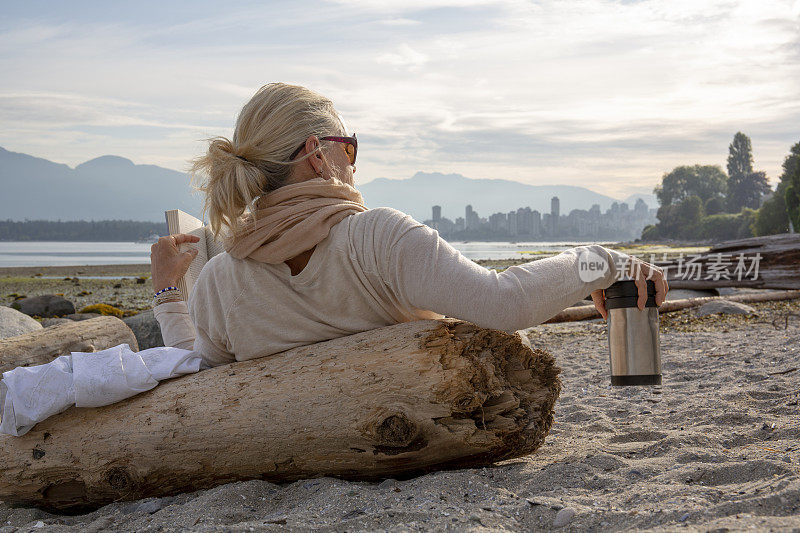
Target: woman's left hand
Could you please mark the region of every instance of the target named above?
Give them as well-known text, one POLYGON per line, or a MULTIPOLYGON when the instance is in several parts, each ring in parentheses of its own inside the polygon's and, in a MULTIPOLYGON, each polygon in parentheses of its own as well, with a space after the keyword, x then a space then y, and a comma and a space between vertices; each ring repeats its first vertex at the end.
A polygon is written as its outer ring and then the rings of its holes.
POLYGON ((193 248, 184 252, 179 251, 178 245, 185 243, 192 243, 199 242, 199 237, 187 234, 177 234, 159 238, 159 240, 151 246, 151 270, 153 287, 156 292, 170 286, 176 286, 178 282, 185 274, 191 262, 197 256, 197 249, 193 248))
MULTIPOLYGON (((656 289, 655 300, 656 306, 659 307, 665 301, 669 286, 663 271, 661 268, 641 260, 635 257, 631 257, 631 261, 628 264, 628 276, 634 280, 637 288, 637 306, 640 310, 644 309, 648 298, 646 280, 653 280, 656 289)), ((608 312, 605 305, 605 297, 603 289, 599 289, 592 292, 591 295, 595 307, 604 319, 608 319, 608 312)))

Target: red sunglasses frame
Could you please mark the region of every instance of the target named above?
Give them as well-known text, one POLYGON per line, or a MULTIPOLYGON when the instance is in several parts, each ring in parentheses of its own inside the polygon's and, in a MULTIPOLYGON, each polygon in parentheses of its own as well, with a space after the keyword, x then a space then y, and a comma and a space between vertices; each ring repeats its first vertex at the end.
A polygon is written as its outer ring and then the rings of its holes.
MULTIPOLYGON (((356 159, 358 146, 355 132, 353 135, 348 137, 334 136, 329 136, 321 137, 320 140, 328 140, 337 142, 346 143, 352 145, 354 149, 352 158, 349 163, 354 166, 356 159)), ((289 160, 292 160, 298 155, 305 145, 305 141, 290 155, 289 160)), ((349 157, 350 153, 346 151, 349 157)))

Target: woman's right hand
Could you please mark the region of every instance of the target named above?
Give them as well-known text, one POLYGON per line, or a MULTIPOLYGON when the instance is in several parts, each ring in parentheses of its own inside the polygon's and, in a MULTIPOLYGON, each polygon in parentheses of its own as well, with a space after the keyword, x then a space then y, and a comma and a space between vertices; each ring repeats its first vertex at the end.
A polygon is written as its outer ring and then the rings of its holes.
POLYGON ((156 292, 170 286, 176 286, 179 281, 185 274, 191 262, 197 256, 197 249, 193 248, 184 252, 180 252, 178 245, 185 243, 192 243, 199 242, 199 237, 187 234, 177 234, 158 238, 160 239, 151 246, 151 270, 153 287, 156 292))
MULTIPOLYGON (((645 307, 648 296, 647 293, 647 279, 653 280, 655 286, 656 292, 655 298, 656 306, 660 306, 665 300, 669 287, 663 271, 660 267, 645 262, 631 256, 631 260, 627 264, 627 276, 633 279, 637 288, 637 307, 642 311, 645 307)), ((603 318, 607 319, 608 314, 605 305, 604 289, 599 289, 591 293, 592 299, 596 308, 603 318)))

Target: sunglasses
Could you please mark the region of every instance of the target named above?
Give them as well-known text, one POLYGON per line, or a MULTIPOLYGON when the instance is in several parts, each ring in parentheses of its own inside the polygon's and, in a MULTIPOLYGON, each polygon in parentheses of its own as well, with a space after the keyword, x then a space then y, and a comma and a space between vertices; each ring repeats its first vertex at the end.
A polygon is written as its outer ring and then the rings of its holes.
MULTIPOLYGON (((357 152, 357 140, 355 132, 351 137, 327 136, 319 138, 322 140, 328 140, 343 143, 351 165, 355 164, 357 152)), ((289 160, 293 160, 298 155, 305 145, 305 142, 290 155, 289 160)))

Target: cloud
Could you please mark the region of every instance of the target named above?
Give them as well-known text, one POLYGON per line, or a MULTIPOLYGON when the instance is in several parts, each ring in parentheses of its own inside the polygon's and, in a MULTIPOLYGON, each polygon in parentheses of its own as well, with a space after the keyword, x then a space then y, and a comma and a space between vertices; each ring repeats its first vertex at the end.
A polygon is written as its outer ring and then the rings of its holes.
POLYGON ((252 87, 235 84, 222 81, 209 80, 205 84, 208 88, 214 89, 222 93, 235 96, 241 98, 250 98, 254 92, 252 87))
POLYGON ((420 24, 420 21, 412 19, 406 18, 393 18, 389 19, 383 19, 376 21, 379 24, 390 26, 412 26, 420 24))
POLYGON ((428 56, 415 50, 409 44, 404 43, 397 47, 396 51, 379 55, 376 61, 382 63, 400 67, 408 67, 413 69, 417 69, 429 61, 428 56))
POLYGON ((419 170, 453 172, 476 177, 505 177, 534 184, 559 182, 612 191, 655 184, 664 172, 680 164, 724 164, 729 141, 739 129, 752 137, 756 165, 775 179, 789 147, 800 139, 800 61, 799 3, 786 0, 765 3, 753 0, 608 1, 439 0, 392 3, 369 0, 333 0, 326 2, 232 8, 216 4, 171 3, 158 15, 125 7, 105 10, 65 9, 46 15, 22 5, 0 28, 0 66, 5 76, 0 96, 0 146, 74 165, 105 152, 183 170, 185 161, 206 148, 201 139, 217 134, 230 136, 237 113, 255 91, 270 80, 302 84, 331 98, 361 142, 357 183, 380 177, 407 177, 419 170))
POLYGON ((495 0, 407 0, 403 2, 388 2, 384 0, 329 0, 330 3, 342 5, 351 10, 358 11, 365 11, 375 13, 399 13, 416 12, 444 8, 466 8, 474 6, 483 6, 502 3, 501 1, 495 0))

